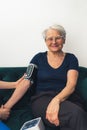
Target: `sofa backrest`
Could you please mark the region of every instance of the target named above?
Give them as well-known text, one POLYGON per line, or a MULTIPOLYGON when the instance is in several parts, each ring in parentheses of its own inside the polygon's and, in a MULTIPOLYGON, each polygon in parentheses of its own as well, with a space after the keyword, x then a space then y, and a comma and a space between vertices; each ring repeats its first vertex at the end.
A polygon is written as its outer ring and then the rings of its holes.
POLYGON ((87 68, 85 67, 79 67, 79 76, 76 89, 77 89, 77 92, 78 90, 80 94, 85 101, 87 105, 87 68))
MULTIPOLYGON (((0 67, 0 80, 7 81, 15 81, 21 77, 25 72, 27 67, 0 67)), ((82 97, 86 102, 86 109, 87 107, 87 68, 83 67, 79 67, 79 76, 76 89, 77 89, 82 97)), ((9 90, 11 91, 7 90, 0 90, 0 98, 4 99, 3 100, 3 102, 6 102, 9 98, 13 92, 15 90, 13 89, 9 90)), ((28 102, 29 98, 29 96, 30 92, 28 91, 22 99, 18 102, 16 106, 19 108, 19 106, 22 107, 20 106, 25 106, 24 104, 28 102)))
POLYGON ((26 67, 0 67, 0 80, 7 81, 15 81, 21 77, 25 72, 26 71, 26 67))

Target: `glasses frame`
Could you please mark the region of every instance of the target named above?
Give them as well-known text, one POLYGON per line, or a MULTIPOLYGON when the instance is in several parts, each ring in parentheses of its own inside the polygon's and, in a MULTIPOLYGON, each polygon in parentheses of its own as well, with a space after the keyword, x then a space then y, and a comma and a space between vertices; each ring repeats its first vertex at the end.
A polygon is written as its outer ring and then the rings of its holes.
POLYGON ((55 37, 49 37, 44 40, 51 42, 54 41, 57 41, 65 37, 62 37, 64 36, 59 35, 55 37))

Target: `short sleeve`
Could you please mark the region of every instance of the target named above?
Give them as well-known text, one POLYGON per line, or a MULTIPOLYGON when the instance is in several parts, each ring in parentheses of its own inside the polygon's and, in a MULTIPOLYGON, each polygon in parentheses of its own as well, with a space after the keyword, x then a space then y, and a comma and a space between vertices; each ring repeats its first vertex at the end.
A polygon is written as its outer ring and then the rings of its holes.
POLYGON ((40 61, 39 62, 41 55, 41 53, 36 54, 31 60, 30 63, 36 64, 38 67, 38 65, 40 61))
POLYGON ((73 54, 71 54, 69 58, 69 62, 70 60, 69 65, 69 69, 74 69, 78 71, 79 69, 79 65, 77 57, 73 54))

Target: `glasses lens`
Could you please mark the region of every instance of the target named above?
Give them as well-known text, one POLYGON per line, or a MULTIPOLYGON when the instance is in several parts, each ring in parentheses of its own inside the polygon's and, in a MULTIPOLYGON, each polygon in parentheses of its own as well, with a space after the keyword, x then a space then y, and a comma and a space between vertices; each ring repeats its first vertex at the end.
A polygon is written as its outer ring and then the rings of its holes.
POLYGON ((50 41, 56 41, 61 39, 62 38, 64 37, 62 36, 58 36, 56 37, 50 37, 45 40, 50 41))

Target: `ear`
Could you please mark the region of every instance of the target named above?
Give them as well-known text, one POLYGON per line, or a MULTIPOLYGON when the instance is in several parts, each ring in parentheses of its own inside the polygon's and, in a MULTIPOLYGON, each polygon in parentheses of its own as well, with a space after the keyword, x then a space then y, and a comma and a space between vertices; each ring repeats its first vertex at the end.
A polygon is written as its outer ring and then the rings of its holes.
POLYGON ((67 40, 63 38, 63 44, 65 44, 65 40, 67 40))

